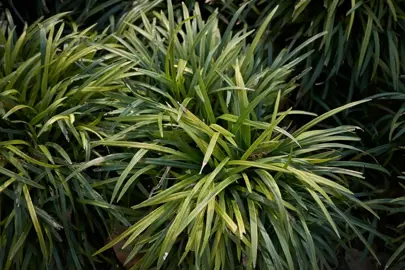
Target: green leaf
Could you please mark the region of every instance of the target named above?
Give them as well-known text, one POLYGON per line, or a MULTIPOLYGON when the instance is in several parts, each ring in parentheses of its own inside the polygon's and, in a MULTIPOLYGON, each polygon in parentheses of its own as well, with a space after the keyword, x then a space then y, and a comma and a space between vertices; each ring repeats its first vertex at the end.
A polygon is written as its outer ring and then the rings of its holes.
POLYGON ((257 267, 256 266, 258 250, 258 223, 256 207, 253 201, 252 200, 248 200, 249 216, 250 218, 251 246, 250 250, 251 254, 251 258, 250 258, 253 264, 253 268, 257 267))
POLYGON ((45 187, 37 183, 36 182, 22 176, 14 173, 14 172, 11 171, 2 167, 0 167, 0 173, 10 177, 25 184, 30 185, 30 186, 42 189, 45 187))
POLYGON ((393 0, 387 0, 388 5, 392 14, 394 18, 394 21, 397 21, 397 13, 394 5, 392 1, 393 0))
POLYGON ((389 267, 403 251, 404 249, 405 251, 405 242, 401 244, 401 245, 394 253, 389 259, 386 264, 384 269, 388 269, 389 267))
POLYGON ((352 6, 351 10, 346 14, 347 16, 349 12, 352 11, 350 15, 349 25, 348 28, 346 38, 348 40, 350 36, 350 34, 352 29, 355 16, 355 12, 354 9, 356 6, 356 0, 351 0, 351 4, 352 6))
POLYGON ((338 237, 340 238, 340 234, 335 223, 329 213, 325 206, 322 202, 319 197, 315 192, 308 188, 307 189, 307 190, 311 195, 314 199, 315 201, 321 209, 326 218, 338 237))
POLYGON ((204 168, 208 163, 209 160, 216 145, 218 138, 220 134, 219 132, 215 132, 212 136, 207 148, 207 149, 205 153, 201 168, 199 174, 201 174, 204 168))
POLYGON ((47 158, 52 164, 56 164, 55 163, 50 152, 49 153, 49 149, 44 145, 38 145, 38 146, 47 158))
POLYGON ((178 192, 191 185, 201 178, 202 177, 198 175, 194 175, 190 177, 180 181, 169 188, 153 196, 147 200, 144 201, 139 204, 132 207, 134 209, 138 209, 143 207, 155 205, 160 204, 168 197, 178 192))
POLYGON ((143 168, 139 170, 130 177, 122 189, 120 194, 117 200, 117 201, 121 200, 121 199, 123 196, 127 191, 131 185, 133 185, 140 175, 144 174, 146 172, 155 168, 155 166, 153 165, 148 165, 150 166, 143 167, 143 168))
POLYGON ((52 169, 59 168, 59 166, 57 165, 53 165, 42 162, 32 158, 21 151, 17 148, 12 145, 7 145, 9 146, 5 146, 5 147, 17 155, 21 157, 27 161, 37 165, 49 168, 54 168, 52 169))
POLYGON ((93 146, 98 146, 100 145, 107 146, 124 147, 131 148, 146 149, 154 151, 166 153, 181 157, 187 160, 191 158, 190 157, 184 153, 174 150, 170 148, 154 144, 144 143, 125 141, 109 141, 105 140, 105 141, 92 142, 93 146))
POLYGON ((121 186, 128 175, 129 173, 133 168, 148 151, 149 150, 141 149, 133 156, 133 157, 126 168, 125 169, 121 174, 114 188, 110 203, 112 203, 118 192, 121 186))
POLYGON ((19 110, 24 109, 29 109, 35 113, 36 113, 36 110, 33 108, 29 106, 25 105, 18 105, 16 106, 15 106, 11 109, 4 115, 3 114, 3 119, 6 119, 12 114, 19 110))
POLYGON ((33 205, 29 191, 27 185, 23 184, 23 191, 27 205, 28 210, 34 227, 38 237, 38 239, 42 253, 46 261, 48 258, 48 252, 45 241, 40 224, 39 223, 36 212, 33 205))
POLYGON ((55 143, 49 142, 47 142, 46 145, 51 147, 55 149, 69 164, 72 164, 72 161, 66 151, 59 145, 55 143))
POLYGON ((22 233, 18 239, 15 243, 10 249, 8 260, 12 261, 16 254, 21 248, 26 240, 27 237, 31 229, 32 225, 33 224, 27 224, 24 229, 22 233))
POLYGON ((251 60, 256 49, 268 25, 273 17, 277 11, 279 6, 276 6, 269 14, 266 18, 262 23, 258 31, 256 32, 255 37, 245 55, 245 59, 242 64, 241 69, 242 72, 246 72, 246 69, 249 62, 247 61, 251 61, 251 60))
POLYGON ((233 166, 238 166, 236 165, 242 166, 258 168, 264 169, 272 171, 276 171, 281 172, 288 173, 289 171, 283 168, 281 164, 280 163, 280 167, 278 166, 279 164, 273 164, 273 165, 261 163, 256 161, 252 161, 236 160, 232 160, 228 162, 228 165, 233 166))
POLYGON ((244 222, 242 216, 242 214, 236 201, 234 200, 232 200, 232 204, 233 210, 234 211, 237 222, 237 226, 239 230, 239 238, 242 239, 244 234, 246 233, 244 222))
POLYGON ((303 126, 297 130, 292 134, 296 139, 298 135, 299 135, 308 130, 312 127, 330 117, 342 111, 358 105, 367 102, 371 100, 369 99, 364 99, 366 100, 362 100, 350 103, 345 105, 329 111, 317 117, 303 126))
POLYGON ((215 203, 215 210, 218 215, 219 216, 223 219, 225 223, 232 232, 234 233, 237 231, 238 227, 235 223, 229 216, 221 206, 217 203, 215 203))
POLYGON ((357 68, 358 73, 360 73, 366 52, 369 45, 369 40, 371 35, 372 27, 372 22, 373 20, 371 16, 369 15, 368 17, 367 24, 364 36, 361 47, 358 63, 358 70, 357 68))

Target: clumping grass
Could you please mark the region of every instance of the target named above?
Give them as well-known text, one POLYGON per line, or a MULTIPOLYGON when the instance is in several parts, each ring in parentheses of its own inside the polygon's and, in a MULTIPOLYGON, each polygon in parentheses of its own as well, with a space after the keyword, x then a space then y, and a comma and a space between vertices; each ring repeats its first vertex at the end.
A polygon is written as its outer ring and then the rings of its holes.
POLYGON ((189 1, 185 4, 156 1, 66 1, 37 2, 41 12, 69 10, 72 6, 73 13, 61 13, 20 28, 14 25, 11 13, 6 10, 0 17, 0 269, 118 269, 122 267, 134 269, 254 269, 332 269, 342 265, 342 256, 351 248, 362 249, 362 258, 373 257, 375 261, 393 269, 402 269, 404 265, 403 223, 395 225, 392 233, 378 226, 380 216, 391 216, 403 212, 405 198, 401 195, 385 198, 369 179, 390 179, 390 173, 403 171, 389 161, 401 151, 400 143, 404 131, 403 108, 388 108, 381 100, 403 100, 403 93, 375 93, 371 90, 362 95, 353 90, 382 82, 393 90, 403 91, 401 77, 403 48, 400 42, 403 12, 398 1, 376 1, 361 2, 325 1, 324 7, 313 1, 287 1, 277 5, 276 1, 253 1, 239 5, 229 1, 210 1, 210 7, 189 1), (314 86, 320 78, 326 78, 324 98, 335 91, 335 86, 329 88, 328 80, 340 78, 351 86, 343 94, 345 102, 338 98, 328 101, 319 97, 314 86), (363 137, 378 133, 376 141, 388 141, 369 150, 360 145, 358 124, 365 128, 363 137), (375 107, 387 113, 371 124, 367 113, 352 120, 345 118, 375 107), (314 108, 312 101, 324 108, 317 113, 290 108, 291 100, 298 95, 301 107, 314 108), (383 261, 374 243, 386 243, 390 258, 383 261), (373 156, 386 158, 381 167, 373 156), (379 25, 389 25, 388 31, 382 31, 379 25), (221 7, 214 11, 211 5, 221 7))
POLYGON ((97 127, 107 106, 93 101, 105 93, 123 87, 122 83, 111 78, 124 73, 132 64, 110 69, 104 59, 97 56, 99 49, 94 43, 100 44, 105 36, 92 33, 90 28, 80 32, 75 25, 69 26, 62 22, 62 15, 59 15, 25 28, 21 34, 9 28, 0 33, 1 54, 0 79, 1 98, 0 115, 0 157, 1 161, 0 174, 1 207, 0 212, 0 234, 3 240, 0 244, 0 265, 2 269, 26 269, 32 267, 65 269, 69 266, 79 270, 85 265, 94 265, 104 259, 91 258, 95 245, 100 246, 108 236, 107 227, 111 218, 118 220, 125 224, 130 224, 117 207, 101 207, 107 204, 101 190, 94 188, 94 181, 100 177, 96 174, 88 174, 77 171, 86 166, 86 162, 99 155, 91 149, 90 141, 102 136, 103 131, 97 127), (69 34, 63 35, 68 30, 69 34))
POLYGON ((269 12, 276 6, 280 5, 270 29, 271 34, 271 40, 275 46, 289 39, 298 41, 312 36, 322 32, 326 32, 323 38, 312 45, 318 51, 307 61, 307 67, 313 67, 313 73, 308 75, 302 82, 303 90, 309 91, 317 80, 325 80, 335 76, 351 80, 359 90, 366 91, 371 81, 387 82, 394 90, 405 89, 400 79, 400 75, 404 68, 400 63, 404 52, 399 37, 404 34, 404 25, 403 18, 405 14, 401 1, 393 0, 385 1, 381 0, 363 1, 354 0, 348 1, 328 0, 321 2, 310 0, 301 1, 295 0, 281 1, 270 1, 254 0, 249 2, 245 1, 220 1, 212 0, 210 10, 218 6, 224 13, 226 18, 232 17, 238 6, 246 3, 247 7, 238 19, 245 22, 248 28, 260 26, 269 12), (326 75, 320 77, 321 73, 326 75))
POLYGON ((347 187, 348 177, 362 178, 361 173, 343 167, 367 167, 384 170, 376 165, 340 160, 340 155, 346 149, 357 150, 348 143, 359 140, 353 135, 357 127, 348 126, 326 129, 313 128, 322 121, 343 110, 367 101, 359 101, 330 111, 297 128, 288 118, 290 114, 312 115, 309 113, 280 108, 280 100, 296 87, 296 78, 291 76, 292 69, 310 54, 301 52, 315 37, 293 50, 286 50, 273 60, 265 58, 259 41, 276 10, 270 13, 265 22, 255 33, 243 31, 233 34, 231 30, 243 8, 237 12, 223 36, 219 34, 217 14, 213 14, 206 22, 202 21, 197 4, 191 16, 183 5, 183 20, 175 20, 169 3, 168 16, 158 12, 152 22, 143 16, 143 28, 129 24, 122 37, 115 36, 118 43, 102 45, 120 63, 124 58, 138 65, 124 79, 128 89, 110 97, 115 116, 105 120, 115 122, 114 134, 92 144, 97 150, 106 147, 111 151, 130 151, 134 157, 114 163, 123 170, 112 191, 111 202, 119 201, 130 194, 139 194, 145 199, 131 208, 145 212, 144 217, 97 253, 104 251, 122 241, 133 249, 127 261, 137 255, 144 254, 136 268, 146 269, 157 263, 158 268, 176 268, 178 264, 199 267, 206 269, 216 268, 233 269, 237 264, 248 268, 272 266, 277 269, 294 269, 299 265, 304 269, 338 265, 335 253, 329 248, 349 228, 374 253, 361 232, 372 229, 346 211, 347 203, 353 207, 363 207, 376 215, 374 211, 355 197, 347 187), (246 43, 246 37, 254 35, 251 45, 246 43), (138 39, 139 35, 148 41, 145 45, 138 39))

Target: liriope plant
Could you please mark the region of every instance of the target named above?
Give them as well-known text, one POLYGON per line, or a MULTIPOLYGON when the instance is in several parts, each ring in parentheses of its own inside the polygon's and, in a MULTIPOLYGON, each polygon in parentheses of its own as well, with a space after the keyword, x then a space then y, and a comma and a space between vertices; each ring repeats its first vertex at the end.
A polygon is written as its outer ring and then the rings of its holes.
MULTIPOLYGON (((323 2, 307 0, 303 1, 292 0, 282 2, 273 24, 272 44, 275 49, 289 38, 299 41, 313 35, 326 31, 325 37, 312 45, 320 52, 308 59, 307 66, 312 66, 314 71, 306 76, 303 81, 301 87, 304 92, 311 90, 315 83, 324 82, 337 75, 351 81, 356 89, 366 91, 371 82, 379 82, 388 83, 392 89, 405 91, 402 74, 405 69, 400 60, 403 56, 403 45, 399 39, 404 33, 404 21, 405 11, 401 0, 344 1, 334 0, 328 0, 323 2)), ((255 27, 261 24, 269 12, 280 2, 276 1, 214 1, 208 1, 214 7, 208 6, 210 10, 218 6, 226 18, 230 18, 240 5, 247 4, 247 8, 239 18, 241 22, 245 22, 248 27, 255 27)))
POLYGON ((103 248, 96 255, 124 242, 123 247, 131 249, 126 262, 139 255, 141 259, 132 269, 148 269, 152 267, 171 269, 182 267, 201 269, 271 268, 278 269, 322 269, 338 265, 335 244, 348 242, 355 235, 376 258, 362 232, 369 231, 382 238, 383 236, 350 213, 356 208, 363 208, 376 215, 372 209, 361 201, 347 188, 350 181, 363 178, 361 172, 349 168, 355 167, 385 170, 376 165, 342 159, 346 150, 360 151, 351 144, 357 141, 355 126, 342 126, 322 129, 317 126, 322 121, 346 109, 368 101, 362 100, 334 109, 299 126, 291 119, 292 114, 307 119, 313 114, 286 108, 281 103, 296 86, 297 78, 291 75, 293 68, 311 53, 302 54, 301 50, 320 36, 315 36, 293 50, 285 50, 274 58, 267 58, 261 42, 264 33, 276 10, 271 11, 258 31, 232 33, 232 29, 243 9, 238 10, 223 35, 219 33, 217 13, 204 22, 197 4, 192 14, 183 6, 183 18, 175 19, 170 0, 167 13, 155 13, 155 18, 150 20, 143 15, 141 26, 129 23, 116 42, 101 44, 111 61, 130 61, 136 65, 131 73, 121 76, 127 88, 113 94, 106 93, 104 101, 113 108, 103 125, 113 126, 113 132, 99 140, 91 142, 92 149, 100 153, 110 151, 128 153, 128 158, 111 162, 103 170, 119 172, 117 176, 104 180, 116 185, 109 190, 111 204, 133 199, 140 201, 131 207, 143 217, 103 248), (249 45, 246 41, 248 37, 253 40, 249 45))
POLYGON ((104 131, 97 127, 107 106, 101 102, 95 102, 104 92, 114 91, 125 86, 117 78, 126 73, 134 64, 125 60, 110 67, 106 59, 102 58, 95 43, 102 43, 106 35, 93 33, 90 27, 80 32, 74 24, 64 24, 61 14, 27 27, 19 34, 11 22, 3 23, 0 33, 0 236, 0 269, 82 269, 97 268, 98 263, 116 263, 113 258, 90 256, 99 248, 106 243, 111 226, 118 222, 129 225, 133 215, 124 215, 126 207, 111 207, 103 197, 103 186, 95 182, 103 178, 100 173, 84 172, 88 161, 98 157, 103 160, 120 159, 126 155, 121 153, 103 157, 92 149, 89 141, 103 137, 104 131))

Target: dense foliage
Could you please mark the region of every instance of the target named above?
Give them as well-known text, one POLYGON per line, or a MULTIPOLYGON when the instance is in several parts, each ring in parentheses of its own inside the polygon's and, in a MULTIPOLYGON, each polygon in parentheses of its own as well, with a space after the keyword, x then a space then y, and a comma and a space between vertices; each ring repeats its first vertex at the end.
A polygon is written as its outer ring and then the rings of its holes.
POLYGON ((405 268, 405 187, 402 174, 405 100, 404 72, 405 4, 402 0, 345 1, 341 0, 313 1, 230 1, 182 2, 102 0, 31 1, 36 8, 28 12, 21 1, 8 0, 0 8, 0 269, 118 269, 122 267, 137 269, 195 269, 354 269, 348 257, 359 252, 358 261, 399 269, 405 268))
POLYGON ((91 150, 90 141, 104 133, 97 126, 104 112, 105 105, 100 102, 95 104, 96 99, 102 97, 102 93, 119 89, 124 84, 110 78, 125 72, 131 65, 106 70, 107 63, 97 56, 98 47, 91 43, 101 43, 104 36, 91 34, 88 29, 83 31, 71 30, 71 34, 63 35, 66 26, 59 15, 27 28, 19 35, 13 30, 3 32, 0 38, 4 46, 1 52, 2 57, 1 74, 1 140, 0 144, 2 181, 1 186, 1 231, 2 235, 0 263, 3 269, 15 268, 19 269, 32 264, 44 269, 49 265, 60 264, 61 259, 69 261, 63 264, 79 269, 87 262, 94 264, 91 256, 94 251, 93 243, 104 244, 98 239, 107 237, 108 219, 113 216, 124 223, 130 224, 116 208, 104 209, 94 209, 92 205, 106 203, 99 190, 94 187, 91 178, 100 176, 76 172, 87 161, 98 154, 91 150))

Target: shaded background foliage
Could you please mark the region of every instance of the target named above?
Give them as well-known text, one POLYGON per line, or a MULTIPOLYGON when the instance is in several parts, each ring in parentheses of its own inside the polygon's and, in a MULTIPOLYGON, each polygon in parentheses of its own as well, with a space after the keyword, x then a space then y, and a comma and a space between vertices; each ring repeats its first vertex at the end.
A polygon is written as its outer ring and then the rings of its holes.
MULTIPOLYGON (((206 19, 218 8, 219 29, 224 32, 241 5, 246 4, 233 29, 246 31, 259 28, 272 10, 278 5, 278 9, 264 33, 261 43, 261 49, 266 60, 270 62, 286 49, 291 50, 317 34, 325 34, 307 45, 304 50, 312 54, 294 68, 298 75, 303 70, 308 70, 299 81, 297 89, 285 97, 284 106, 292 105, 296 108, 320 114, 353 101, 374 96, 372 101, 350 109, 339 115, 334 116, 323 123, 323 127, 346 125, 360 126, 364 131, 357 134, 362 138, 358 145, 364 152, 358 153, 348 152, 344 154, 348 160, 369 162, 382 165, 391 175, 377 171, 365 170, 366 184, 354 184, 350 186, 359 198, 371 201, 370 205, 382 218, 373 222, 369 213, 359 209, 359 215, 367 223, 371 224, 381 232, 392 237, 390 242, 375 240, 371 233, 369 239, 377 250, 391 255, 400 248, 405 236, 403 231, 404 191, 402 176, 402 165, 405 161, 403 152, 405 127, 403 116, 405 109, 405 42, 405 1, 399 0, 346 1, 338 0, 315 1, 307 0, 270 1, 254 0, 248 3, 243 1, 212 0, 201 3, 202 16, 206 19)), ((110 33, 124 29, 121 18, 130 10, 142 11, 149 17, 152 10, 166 10, 166 3, 157 1, 88 0, 84 1, 70 0, 29 1, 28 7, 26 1, 9 0, 2 3, 2 17, 4 22, 11 16, 18 27, 17 32, 22 33, 25 23, 31 24, 41 16, 49 17, 60 12, 71 11, 64 21, 68 24, 72 23, 82 30, 97 22, 96 29, 103 31, 106 26, 110 26, 110 33)), ((176 18, 181 18, 183 13, 178 2, 174 2, 176 18)), ((302 117, 292 116, 298 125, 305 123, 302 117)), ((68 154, 79 158, 76 162, 82 162, 79 152, 68 154)), ((109 230, 105 228, 101 230, 104 240, 109 230)), ((186 1, 187 7, 192 8, 195 1, 186 1)), ((107 189, 103 195, 110 197, 112 190, 107 189)), ((84 118, 89 124, 96 119, 88 118, 84 118)), ((63 32, 74 32, 75 26, 63 32)), ((404 256, 402 251, 398 257, 404 261, 404 256)), ((127 200, 127 206, 134 205, 127 200)), ((99 127, 107 130, 111 127, 99 127)), ((404 266, 398 263, 398 269, 404 266)), ((138 21, 141 26, 145 22, 138 21)))

